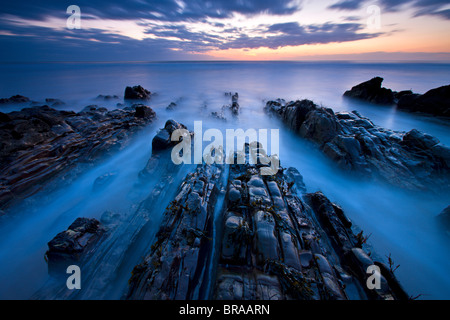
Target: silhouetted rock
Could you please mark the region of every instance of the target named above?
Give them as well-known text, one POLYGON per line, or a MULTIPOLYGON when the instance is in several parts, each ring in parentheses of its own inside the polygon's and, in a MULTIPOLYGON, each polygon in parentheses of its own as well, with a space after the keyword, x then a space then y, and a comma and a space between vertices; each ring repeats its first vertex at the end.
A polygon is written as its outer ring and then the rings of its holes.
POLYGON ((378 104, 395 104, 395 99, 394 94, 392 90, 381 87, 384 78, 376 77, 368 81, 362 83, 354 87, 350 90, 345 92, 344 96, 358 99, 367 101, 378 104))
POLYGON ((151 92, 143 88, 142 86, 138 85, 139 86, 130 87, 126 87, 125 92, 124 99, 127 100, 148 100, 151 96, 151 92))
POLYGON ((414 112, 422 112, 439 116, 443 116, 450 117, 450 85, 446 85, 429 91, 422 95, 418 94, 406 94, 400 97, 398 104, 398 108, 414 112))

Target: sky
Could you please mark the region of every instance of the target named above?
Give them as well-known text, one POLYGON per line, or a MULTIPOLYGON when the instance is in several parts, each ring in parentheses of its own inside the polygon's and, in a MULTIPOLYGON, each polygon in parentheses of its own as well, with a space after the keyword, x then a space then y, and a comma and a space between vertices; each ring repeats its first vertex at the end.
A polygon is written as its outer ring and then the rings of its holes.
POLYGON ((161 61, 184 60, 335 60, 450 61, 450 0, 444 0, 130 0, 126 1, 110 0, 94 0, 6 1, 2 0, 0 12, 0 62, 57 61, 161 61), (77 10, 67 10, 71 4, 79 8, 79 16, 77 10))

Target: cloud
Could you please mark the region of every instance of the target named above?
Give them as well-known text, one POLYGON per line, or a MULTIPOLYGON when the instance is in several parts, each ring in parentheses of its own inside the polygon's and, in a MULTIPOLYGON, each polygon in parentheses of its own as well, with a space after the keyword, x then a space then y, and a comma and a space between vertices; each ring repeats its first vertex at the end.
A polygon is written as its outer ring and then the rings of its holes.
MULTIPOLYGON (((270 0, 200 0, 131 0, 127 1, 109 0, 77 0, 76 3, 81 9, 82 13, 96 16, 101 18, 114 19, 127 19, 131 18, 138 19, 148 19, 157 18, 166 21, 178 21, 187 19, 200 20, 206 17, 214 17, 223 18, 231 16, 234 13, 239 13, 247 15, 253 15, 265 12, 270 14, 281 15, 291 14, 299 10, 301 6, 301 1, 295 0, 280 0, 276 1, 270 0)), ((50 0, 46 1, 44 6, 41 1, 25 0, 19 1, 8 1, 2 4, 2 13, 19 16, 31 19, 40 19, 48 16, 61 15, 65 15, 65 10, 69 5, 74 4, 73 1, 61 0, 50 0)))
POLYGON ((450 19, 450 9, 447 8, 449 4, 448 0, 379 0, 375 3, 371 0, 341 0, 327 7, 330 9, 349 11, 358 10, 372 4, 377 4, 386 12, 397 12, 404 7, 411 7, 414 11, 414 16, 421 16, 428 15, 437 16, 446 19, 450 19))

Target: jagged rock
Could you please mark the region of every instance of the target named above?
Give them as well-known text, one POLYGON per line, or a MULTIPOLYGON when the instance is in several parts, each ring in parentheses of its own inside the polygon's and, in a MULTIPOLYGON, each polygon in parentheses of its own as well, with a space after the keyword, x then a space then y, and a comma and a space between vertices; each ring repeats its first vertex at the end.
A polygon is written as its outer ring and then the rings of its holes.
POLYGON ((362 83, 354 87, 350 90, 345 92, 344 96, 352 98, 356 98, 378 104, 394 104, 395 102, 394 92, 392 90, 381 87, 384 78, 376 77, 368 81, 362 83))
POLYGON ((157 241, 153 244, 150 255, 145 258, 144 262, 135 267, 129 282, 129 290, 126 296, 127 299, 194 300, 199 298, 199 291, 204 279, 201 270, 205 268, 207 260, 205 254, 209 242, 208 238, 212 228, 212 218, 216 198, 220 189, 222 170, 216 166, 201 166, 193 173, 186 177, 178 194, 165 212, 162 224, 157 234, 157 241))
POLYGON ((130 87, 126 87, 124 97, 125 100, 146 100, 150 99, 151 95, 151 92, 143 88, 142 86, 138 85, 139 86, 130 87))
POLYGON ((200 165, 194 173, 188 175, 180 187, 179 192, 166 211, 150 253, 133 271, 126 299, 221 299, 256 300, 305 299, 309 300, 330 299, 403 299, 407 296, 392 274, 387 278, 383 273, 382 290, 372 291, 366 287, 367 274, 362 273, 368 262, 375 264, 361 248, 364 240, 361 235, 355 236, 351 229, 352 225, 338 205, 332 203, 321 193, 306 195, 307 204, 296 195, 292 176, 296 175, 296 169, 280 169, 275 176, 261 176, 258 165, 248 164, 250 148, 248 144, 245 164, 230 165, 226 198, 220 211, 224 212, 221 229, 214 232, 211 224, 213 208, 217 207, 216 188, 220 190, 221 170, 219 166, 200 165), (210 243, 214 237, 219 245, 219 260, 211 257, 213 248, 210 243), (206 267, 208 262, 215 265, 206 267), (208 270, 216 270, 212 275, 208 270))
POLYGON ((63 174, 65 175, 64 181, 69 181, 82 171, 83 166, 89 166, 97 160, 125 147, 135 132, 154 120, 154 113, 144 118, 136 116, 135 111, 117 110, 110 111, 96 106, 88 106, 79 113, 68 111, 59 111, 46 106, 41 107, 27 108, 9 113, 2 117, 4 121, 0 123, 0 207, 5 205, 12 200, 18 200, 36 192, 46 185, 54 178, 63 174))
POLYGON ((25 103, 29 103, 30 101, 31 100, 27 97, 26 97, 19 95, 15 95, 9 98, 1 98, 0 100, 0 104, 8 104, 25 103))
POLYGON ((450 152, 449 148, 440 144, 439 140, 427 134, 414 130, 406 133, 387 130, 376 126, 368 119, 362 116, 357 111, 336 113, 329 109, 319 107, 309 100, 291 102, 283 104, 278 100, 267 102, 265 109, 268 113, 273 114, 281 118, 285 124, 301 136, 316 143, 323 152, 340 166, 346 170, 354 171, 361 175, 386 181, 402 188, 417 190, 431 190, 439 192, 450 189, 450 152))
POLYGON ((65 274, 67 267, 73 264, 81 264, 87 256, 89 250, 91 250, 100 239, 105 231, 98 220, 85 218, 78 218, 69 226, 67 230, 60 233, 53 238, 48 244, 48 250, 46 253, 46 257, 48 261, 48 270, 50 275, 54 275, 65 274))
POLYGON ((450 117, 450 85, 446 85, 438 88, 433 89, 429 91, 422 95, 410 93, 411 94, 405 94, 400 97, 399 96, 398 107, 400 109, 416 112, 422 112, 440 116, 450 117))

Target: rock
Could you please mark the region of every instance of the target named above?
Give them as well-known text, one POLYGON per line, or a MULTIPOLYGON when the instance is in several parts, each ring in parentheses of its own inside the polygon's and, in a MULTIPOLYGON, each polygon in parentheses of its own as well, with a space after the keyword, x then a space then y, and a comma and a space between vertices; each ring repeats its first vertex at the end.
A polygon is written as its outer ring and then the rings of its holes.
POLYGON ((130 87, 126 87, 125 92, 124 99, 127 100, 146 100, 150 99, 151 95, 151 92, 143 88, 142 86, 138 85, 139 86, 130 87))
POLYGON ((55 276, 66 274, 66 270, 69 265, 76 264, 78 265, 83 263, 89 250, 99 241, 105 231, 101 226, 99 221, 95 219, 81 218, 77 218, 68 228, 67 230, 56 235, 48 244, 48 251, 45 253, 48 260, 48 266, 49 274, 55 276))
POLYGON ((9 205, 11 201, 17 201, 37 192, 46 186, 51 186, 50 182, 57 178, 68 183, 85 169, 91 166, 94 162, 119 150, 126 146, 135 132, 154 120, 154 114, 148 112, 146 118, 135 117, 136 111, 114 110, 110 111, 96 106, 88 106, 79 113, 67 111, 60 111, 44 106, 24 109, 1 115, 0 134, 0 207, 9 205))
POLYGON ((173 120, 168 120, 166 123, 164 128, 159 131, 152 141, 152 152, 154 153, 158 151, 167 149, 174 146, 180 142, 176 141, 172 141, 171 136, 174 131, 178 129, 187 129, 187 127, 173 120))
POLYGON ((116 100, 120 98, 116 95, 98 95, 96 98, 96 100, 101 100, 105 101, 116 100))
POLYGON ((0 99, 0 104, 10 104, 25 103, 29 103, 30 101, 30 99, 26 97, 19 95, 15 95, 9 98, 4 98, 0 99))
POLYGON ((293 177, 299 180, 300 173, 294 169, 279 170, 276 176, 262 176, 256 165, 250 165, 248 161, 244 164, 230 165, 226 197, 223 203, 217 201, 222 179, 222 166, 199 165, 194 173, 187 175, 174 199, 166 209, 163 220, 149 254, 133 270, 126 299, 196 300, 201 299, 290 300, 294 299, 315 300, 341 300, 358 295, 357 299, 397 299, 406 297, 398 288, 392 289, 395 277, 383 279, 383 289, 372 293, 366 286, 367 275, 361 272, 368 264, 375 264, 362 249, 359 238, 352 233, 351 224, 340 207, 332 203, 321 193, 305 195, 306 202, 297 196, 293 183, 293 177), (212 220, 213 208, 224 213, 222 223, 213 228, 212 220), (218 260, 213 258, 213 240, 219 244, 218 260), (346 289, 342 279, 361 290, 346 289))
POLYGON ((450 190, 450 149, 440 144, 438 139, 417 130, 412 130, 407 133, 391 131, 374 125, 370 120, 362 116, 357 112, 334 113, 332 110, 319 107, 309 100, 290 102, 283 104, 278 100, 266 102, 265 111, 280 118, 290 128, 296 132, 302 137, 314 142, 327 156, 338 164, 342 169, 357 172, 359 176, 385 181, 402 188, 413 190, 429 190, 440 193, 450 190))
POLYGON ((113 180, 117 177, 117 173, 113 172, 110 172, 98 177, 94 182, 93 186, 93 190, 96 191, 100 191, 106 187, 110 184, 111 184, 113 180))
POLYGON ((344 95, 346 97, 355 98, 367 101, 378 104, 395 104, 395 99, 394 94, 392 90, 381 87, 384 78, 376 77, 368 81, 362 83, 354 87, 350 90, 345 92, 344 95))
POLYGON ((433 89, 429 91, 422 95, 418 94, 405 94, 400 97, 398 103, 398 108, 414 112, 422 112, 430 114, 439 116, 450 117, 450 85, 446 85, 438 88, 433 89))
POLYGON ((132 105, 135 109, 135 117, 140 118, 152 119, 156 117, 156 114, 150 107, 140 104, 136 105, 132 105))
POLYGON ((184 187, 179 192, 175 199, 165 211, 163 221, 156 236, 157 240, 152 246, 151 252, 142 263, 136 266, 129 281, 129 288, 126 299, 193 300, 200 299, 200 291, 205 275, 200 275, 198 271, 204 269, 207 262, 204 249, 208 247, 209 238, 212 228, 212 216, 214 212, 214 204, 219 191, 223 171, 216 166, 199 166, 194 173, 187 176, 183 183, 184 187), (204 190, 199 193, 195 191, 195 185, 201 183, 204 190))
POLYGON ((402 143, 407 146, 413 148, 421 149, 422 150, 426 150, 430 149, 440 143, 440 141, 436 138, 432 136, 425 133, 423 133, 415 129, 413 129, 405 134, 402 139, 402 143))

